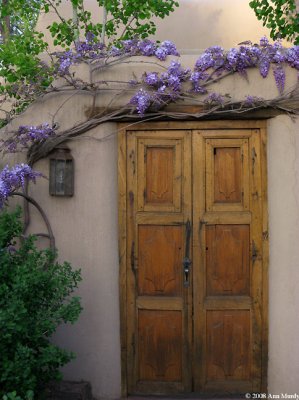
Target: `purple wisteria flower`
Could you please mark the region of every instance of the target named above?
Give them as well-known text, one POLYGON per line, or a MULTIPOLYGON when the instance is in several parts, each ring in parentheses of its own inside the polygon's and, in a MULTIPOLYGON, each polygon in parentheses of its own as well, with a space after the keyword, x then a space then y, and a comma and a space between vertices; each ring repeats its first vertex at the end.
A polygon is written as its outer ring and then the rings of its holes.
POLYGON ((203 94, 207 93, 207 90, 203 87, 201 86, 209 76, 208 74, 200 71, 196 71, 192 73, 190 77, 190 81, 192 82, 192 88, 194 92, 198 93, 203 94))
POLYGON ((161 76, 163 83, 174 91, 176 92, 180 91, 182 83, 188 80, 191 72, 190 69, 184 69, 178 61, 172 61, 168 68, 167 67, 167 72, 163 73, 161 76))
POLYGON ((140 51, 141 55, 146 56, 153 56, 155 53, 157 46, 155 42, 148 40, 138 41, 136 48, 140 51))
POLYGON ((75 46, 75 50, 70 50, 53 54, 57 57, 56 71, 59 76, 69 75, 71 66, 83 60, 93 60, 114 57, 119 57, 124 55, 131 56, 140 55, 149 57, 154 56, 163 62, 169 55, 180 56, 173 42, 169 41, 164 41, 159 45, 154 41, 148 39, 142 40, 134 39, 124 40, 119 42, 119 46, 114 45, 109 48, 98 42, 96 36, 89 32, 85 40, 77 42, 75 46))
POLYGON ((286 52, 285 59, 286 61, 290 66, 299 70, 299 47, 298 45, 288 49, 286 52))
POLYGON ((196 70, 202 71, 206 71, 207 69, 212 68, 218 69, 220 68, 224 65, 225 59, 224 49, 222 47, 218 46, 212 46, 205 50, 205 51, 198 59, 195 64, 196 70))
POLYGON ((159 87, 157 92, 160 94, 165 94, 167 87, 164 83, 163 85, 159 87))
POLYGON ((166 71, 160 75, 159 73, 155 72, 145 73, 143 76, 143 83, 148 86, 151 92, 140 89, 133 97, 130 101, 130 104, 135 105, 138 113, 143 115, 145 110, 150 106, 154 109, 158 109, 170 102, 176 100, 179 96, 182 90, 182 83, 188 81, 191 73, 190 69, 184 69, 178 61, 172 60, 166 71))
POLYGON ((246 74, 246 69, 251 68, 249 67, 254 67, 258 64, 259 58, 261 54, 261 50, 257 47, 253 46, 241 46, 239 49, 233 48, 229 50, 226 56, 226 61, 225 66, 226 70, 238 72, 243 75, 246 74))
POLYGON ((157 72, 154 72, 150 73, 146 73, 144 77, 144 81, 147 85, 152 86, 157 86, 155 85, 159 84, 160 80, 159 76, 157 72))
POLYGON ((161 47, 165 49, 166 49, 168 55, 180 56, 174 43, 168 40, 161 42, 161 47))
POLYGON ((18 129, 18 135, 21 142, 21 137, 24 144, 25 145, 29 141, 36 142, 34 141, 39 141, 55 136, 55 129, 52 127, 47 123, 43 123, 43 124, 35 126, 25 125, 20 125, 18 129))
POLYGON ((286 76, 285 71, 281 65, 276 65, 278 66, 274 67, 273 72, 276 84, 277 87, 281 95, 283 93, 285 85, 286 76))
POLYGON ((259 70, 262 77, 265 78, 267 77, 269 72, 270 66, 270 61, 267 57, 263 57, 260 61, 259 66, 259 70))
POLYGON ((14 191, 21 187, 24 188, 26 180, 32 181, 35 183, 37 177, 43 176, 42 174, 33 170, 28 164, 18 164, 10 169, 7 164, 0 173, 0 208, 2 208, 10 195, 12 195, 14 191))
POLYGON ((269 45, 269 41, 267 37, 265 36, 263 36, 260 40, 260 46, 263 47, 267 47, 269 45))
POLYGON ((139 114, 144 115, 145 111, 150 107, 152 100, 152 96, 147 92, 143 89, 142 88, 131 98, 130 103, 131 104, 136 106, 136 109, 139 114))
POLYGON ((58 59, 56 68, 59 75, 65 75, 69 74, 69 69, 74 62, 74 55, 72 51, 73 50, 70 50, 58 55, 58 59))
POLYGON ((50 137, 54 137, 56 134, 55 129, 47 123, 42 124, 37 126, 24 125, 20 125, 16 134, 12 137, 2 142, 0 147, 6 152, 14 153, 21 148, 28 148, 31 144, 35 143, 40 142, 50 137))
POLYGON ((225 101, 224 98, 224 96, 218 93, 213 92, 213 93, 210 94, 205 98, 204 103, 210 105, 219 105, 223 106, 225 101))
POLYGON ((252 107, 263 101, 264 99, 261 97, 253 96, 249 95, 245 97, 244 105, 248 107, 252 107))
POLYGON ((165 61, 168 54, 167 51, 167 49, 162 47, 160 47, 155 50, 155 55, 159 60, 164 61, 165 61))

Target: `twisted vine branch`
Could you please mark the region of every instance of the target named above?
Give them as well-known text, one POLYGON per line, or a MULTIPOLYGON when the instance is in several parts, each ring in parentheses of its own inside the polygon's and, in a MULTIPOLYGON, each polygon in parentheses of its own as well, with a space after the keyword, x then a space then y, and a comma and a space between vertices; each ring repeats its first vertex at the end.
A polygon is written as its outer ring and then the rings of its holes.
MULTIPOLYGON (((34 206, 36 207, 43 219, 47 228, 48 233, 39 233, 35 234, 36 236, 49 238, 50 244, 50 249, 55 252, 55 238, 49 221, 46 214, 42 208, 38 203, 38 202, 28 195, 24 193, 20 192, 15 192, 10 195, 14 196, 18 196, 22 197, 26 200, 27 204, 30 203, 34 206)), ((27 227, 26 224, 23 232, 25 235, 27 227)))

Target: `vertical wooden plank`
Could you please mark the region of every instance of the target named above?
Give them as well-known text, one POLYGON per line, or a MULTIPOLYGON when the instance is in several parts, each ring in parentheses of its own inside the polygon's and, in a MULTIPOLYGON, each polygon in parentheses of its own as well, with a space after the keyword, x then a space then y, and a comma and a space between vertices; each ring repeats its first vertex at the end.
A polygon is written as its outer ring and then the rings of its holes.
POLYGON ((135 215, 137 204, 137 185, 136 172, 138 160, 137 159, 137 141, 134 132, 127 132, 127 223, 127 255, 126 259, 127 267, 127 275, 126 279, 127 291, 127 366, 131 366, 132 371, 127 371, 128 392, 132 393, 138 373, 137 368, 137 361, 135 356, 136 352, 136 278, 138 271, 138 267, 136 264, 136 226, 135 215))
POLYGON ((242 150, 242 159, 243 179, 242 185, 243 191, 243 204, 244 210, 248 210, 250 206, 249 199, 249 180, 250 182, 249 175, 249 170, 248 165, 249 167, 248 152, 248 139, 243 139, 242 150))
POLYGON ((204 300, 206 288, 204 251, 205 241, 205 222, 203 218, 205 210, 206 186, 205 178, 206 176, 206 156, 205 152, 204 139, 200 131, 193 131, 192 146, 193 168, 193 288, 194 326, 193 363, 194 385, 194 391, 200 392, 204 386, 205 378, 205 369, 206 349, 205 342, 206 320, 204 308, 204 300))
POLYGON ((126 369, 127 365, 127 346, 126 325, 127 321, 126 310, 127 297, 126 288, 126 205, 127 207, 126 198, 126 141, 126 130, 120 129, 118 133, 118 225, 119 233, 118 237, 119 251, 119 273, 120 313, 120 329, 121 351, 121 393, 124 398, 127 394, 127 373, 126 369))
POLYGON ((206 173, 206 183, 205 187, 206 195, 206 211, 212 211, 214 200, 214 178, 215 174, 214 170, 213 153, 213 147, 210 140, 208 138, 203 144, 205 148, 205 165, 204 165, 206 173))
POLYGON ((263 265, 262 252, 262 226, 263 222, 262 215, 262 186, 261 163, 260 138, 260 133, 259 129, 253 129, 249 147, 250 153, 250 209, 252 213, 251 234, 251 249, 252 277, 251 279, 253 303, 252 308, 252 358, 252 375, 253 391, 256 392, 260 391, 261 385, 261 371, 262 349, 262 345, 261 341, 262 337, 262 272, 263 265))
MULTIPOLYGON (((177 151, 177 154, 180 154, 181 160, 177 160, 175 164, 182 164, 183 190, 182 208, 185 225, 189 219, 193 227, 192 212, 192 166, 192 131, 185 131, 185 134, 182 151, 177 151)), ((186 392, 191 392, 192 388, 192 364, 190 361, 192 346, 192 311, 193 283, 193 267, 191 263, 190 280, 190 286, 186 288, 183 288, 184 292, 184 301, 185 305, 184 320, 184 326, 186 330, 185 334, 183 356, 184 357, 183 364, 184 365, 183 376, 184 387, 186 392)), ((191 231, 190 250, 190 258, 193 259, 192 239, 193 235, 191 231)), ((176 174, 180 173, 180 169, 176 167, 176 174)), ((184 243, 186 243, 186 235, 184 239, 184 243)), ((176 203, 179 207, 179 202, 176 203)), ((177 143, 178 148, 179 143, 177 143)))
POLYGON ((268 183, 267 174, 267 136, 266 129, 262 128, 260 131, 261 139, 261 159, 262 181, 262 202, 263 224, 263 246, 262 250, 263 262, 263 304, 262 349, 262 379, 261 392, 266 393, 267 391, 267 377, 268 355, 268 338, 269 334, 268 329, 268 306, 269 298, 268 277, 269 255, 268 211, 268 204, 267 181, 268 183))

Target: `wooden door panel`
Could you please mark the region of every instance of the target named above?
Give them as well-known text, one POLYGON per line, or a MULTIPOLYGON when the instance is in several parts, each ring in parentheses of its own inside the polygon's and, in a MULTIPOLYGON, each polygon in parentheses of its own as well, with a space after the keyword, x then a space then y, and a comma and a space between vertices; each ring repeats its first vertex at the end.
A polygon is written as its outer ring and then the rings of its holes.
POLYGON ((248 160, 248 139, 216 139, 210 138, 205 141, 206 151, 206 180, 207 184, 206 191, 206 195, 207 211, 246 211, 249 207, 249 184, 248 175, 249 171, 248 160))
POLYGON ((235 147, 214 147, 214 201, 217 203, 240 203, 242 200, 242 191, 241 168, 241 148, 235 147))
POLYGON ((250 320, 250 310, 244 310, 240 311, 232 310, 213 311, 209 310, 207 313, 207 358, 206 362, 207 376, 207 380, 211 385, 211 381, 249 380, 251 368, 250 363, 251 359, 250 320))
POLYGON ((249 261, 250 249, 250 229, 249 225, 225 225, 208 225, 206 228, 206 245, 207 295, 249 295, 250 283, 250 265, 249 261))
POLYGON ((156 203, 160 204, 164 203, 169 204, 173 204, 174 198, 173 194, 174 172, 174 147, 148 147, 146 155, 146 185, 145 198, 146 204, 156 203), (159 172, 163 170, 163 175, 159 172))
POLYGON ((137 185, 138 195, 138 211, 167 212, 165 211, 176 212, 181 212, 182 186, 182 143, 183 139, 167 139, 161 138, 157 140, 142 137, 138 139, 138 181, 137 185))
POLYGON ((182 279, 183 239, 182 226, 152 225, 140 225, 138 229, 139 236, 138 243, 138 295, 145 295, 174 296, 181 296, 182 290, 182 279))
POLYGON ((140 310, 138 318, 139 356, 139 380, 143 381, 182 382, 182 354, 183 346, 182 323, 182 311, 172 311, 140 310))

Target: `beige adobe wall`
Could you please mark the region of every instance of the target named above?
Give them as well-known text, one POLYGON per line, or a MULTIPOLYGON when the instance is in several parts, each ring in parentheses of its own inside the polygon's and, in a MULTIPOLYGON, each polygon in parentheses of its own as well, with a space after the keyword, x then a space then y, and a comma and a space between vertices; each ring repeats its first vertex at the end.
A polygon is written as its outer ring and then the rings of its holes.
MULTIPOLYGON (((83 280, 78 292, 81 297, 84 309, 77 324, 60 328, 55 338, 57 343, 76 352, 77 358, 63 369, 66 379, 85 379, 92 383, 94 395, 97 399, 117 398, 120 394, 120 349, 118 267, 117 221, 117 128, 115 123, 107 123, 68 143, 75 160, 75 194, 73 198, 60 198, 48 196, 48 180, 43 179, 31 187, 31 193, 43 206, 51 222, 56 239, 60 259, 70 261, 74 267, 82 267, 83 280)), ((280 116, 268 121, 268 149, 270 244, 270 290, 269 309, 270 313, 269 354, 269 392, 276 394, 298 392, 299 358, 298 334, 299 328, 298 312, 299 300, 297 285, 299 279, 299 248, 298 244, 299 230, 299 141, 298 137, 299 119, 293 122, 288 116, 280 116)), ((260 96, 277 96, 273 78, 264 80, 254 71, 250 71, 248 82, 237 75, 216 84, 215 90, 232 93, 233 98, 241 98, 250 93, 260 96)), ((31 107, 15 124, 48 122, 65 98, 61 95, 55 95, 31 107)), ((83 119, 91 100, 85 96, 77 96, 69 100, 57 115, 60 126, 65 128, 83 119)), ((42 221, 33 208, 31 232, 39 232, 45 230, 42 221)), ((48 176, 48 158, 36 163, 36 168, 48 176)), ((297 81, 296 73, 288 70, 288 89, 297 81)), ((112 71, 110 77, 117 76, 119 69, 112 71)), ((130 75, 133 71, 126 70, 123 74, 130 75)), ((192 59, 185 58, 185 63, 191 63, 192 59)), ((103 97, 98 101, 103 105, 103 97)))
POLYGON ((298 288, 299 276, 299 136, 299 119, 293 122, 288 116, 281 116, 268 121, 268 177, 269 211, 270 252, 269 275, 269 287, 270 291, 269 300, 269 362, 268 366, 269 386, 269 393, 276 394, 286 393, 293 394, 299 391, 299 344, 298 340, 299 324, 298 312, 299 306, 299 292, 298 288))
MULTIPOLYGON (((215 45, 220 45, 226 48, 234 47, 239 43, 249 39, 253 42, 258 42, 261 37, 265 34, 269 36, 269 30, 263 27, 261 22, 256 19, 254 12, 249 6, 249 0, 179 0, 180 6, 168 17, 163 20, 157 21, 157 31, 156 38, 160 40, 172 40, 183 53, 194 53, 198 54, 203 49, 215 45)), ((94 20, 101 22, 101 16, 95 0, 84 0, 87 7, 92 13, 94 20)), ((53 13, 41 15, 38 27, 47 27, 54 17, 53 13)), ((64 0, 60 8, 63 15, 69 18, 72 14, 70 9, 64 0)))
MULTIPOLYGON (((102 142, 96 140, 116 131, 116 124, 110 123, 88 132, 88 135, 94 139, 79 139, 69 143, 75 162, 75 195, 71 198, 50 197, 48 193, 48 181, 42 179, 30 192, 43 205, 51 222, 59 251, 59 260, 69 260, 73 266, 82 268, 82 279, 78 293, 82 298, 83 311, 78 322, 73 326, 65 326, 58 330, 55 340, 58 344, 77 353, 76 359, 63 369, 66 380, 86 380, 92 383, 93 393, 97 398, 117 398, 120 393, 120 342, 118 264, 118 251, 117 173, 117 140, 114 134, 111 139, 102 142)), ((43 225, 33 210, 31 232, 41 231, 43 225)), ((48 159, 37 162, 36 169, 48 173, 48 159)))
MULTIPOLYGON (((83 280, 78 292, 81 296, 84 309, 77 324, 59 329, 54 341, 78 353, 77 358, 64 368, 65 378, 91 381, 95 398, 117 398, 120 394, 120 352, 117 231, 117 145, 116 124, 107 123, 68 143, 75 160, 75 194, 73 198, 57 198, 48 196, 48 181, 42 179, 31 189, 31 193, 43 206, 52 224, 61 260, 69 260, 74 267, 82 267, 83 280), (109 135, 107 140, 100 140, 109 135)), ((269 383, 269 392, 273 394, 298 392, 299 360, 298 334, 299 330, 298 310, 299 306, 299 292, 296 285, 299 280, 299 197, 299 158, 298 119, 295 124, 286 115, 269 120, 268 132, 269 208, 270 230, 270 284, 269 383)), ((228 49, 243 40, 250 39, 255 42, 266 32, 249 9, 247 0, 180 0, 181 8, 167 20, 163 21, 158 28, 158 39, 172 39, 184 53, 196 53, 200 50, 216 43, 228 49)), ((230 93, 237 99, 249 94, 270 98, 278 95, 272 79, 262 80, 256 71, 251 71, 248 82, 239 77, 231 77, 216 85, 214 89, 223 93, 230 93)), ((50 120, 57 109, 66 99, 62 94, 44 100, 31 108, 15 124, 28 123, 35 124, 50 120)), ((92 103, 88 96, 77 96, 68 101, 55 117, 64 129, 85 118, 85 112, 92 103)), ((132 71, 118 66, 110 73, 110 77, 128 77, 137 69, 141 72, 144 68, 132 66, 132 71)), ((45 228, 38 215, 32 210, 31 232, 40 232, 45 228)), ((36 168, 48 176, 48 159, 37 162, 36 168)), ((288 71, 288 84, 290 89, 296 81, 296 73, 288 71)), ((192 65, 196 57, 185 57, 183 64, 192 65)), ((108 101, 109 95, 98 99, 98 104, 102 106, 104 101, 108 101)), ((128 97, 124 96, 118 100, 123 104, 128 97)))

